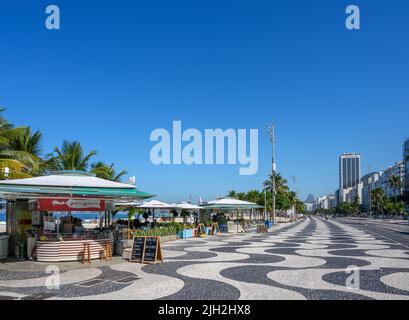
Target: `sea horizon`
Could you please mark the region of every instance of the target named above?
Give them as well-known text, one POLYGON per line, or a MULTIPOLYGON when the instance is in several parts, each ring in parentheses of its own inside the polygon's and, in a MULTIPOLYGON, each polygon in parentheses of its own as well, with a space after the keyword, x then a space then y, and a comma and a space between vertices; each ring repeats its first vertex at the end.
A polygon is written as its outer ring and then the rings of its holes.
MULTIPOLYGON (((87 222, 100 219, 99 218, 99 212, 74 212, 73 211, 72 216, 82 219, 85 222, 87 222)), ((114 221, 119 219, 126 220, 128 219, 127 212, 119 212, 114 216, 114 221)), ((0 212, 0 224, 5 224, 6 222, 6 213, 4 212, 0 212)), ((169 213, 165 212, 155 212, 156 219, 157 218, 158 218, 160 214, 165 217, 169 216, 169 213)), ((66 215, 65 213, 56 213, 55 216, 59 216, 66 215)))

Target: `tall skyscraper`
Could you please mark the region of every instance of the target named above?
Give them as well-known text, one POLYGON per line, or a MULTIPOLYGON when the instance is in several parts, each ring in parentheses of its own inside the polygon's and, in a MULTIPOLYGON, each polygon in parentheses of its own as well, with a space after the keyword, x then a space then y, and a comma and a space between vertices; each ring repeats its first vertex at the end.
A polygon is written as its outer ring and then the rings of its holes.
POLYGON ((404 163, 405 173, 404 184, 405 182, 405 192, 409 194, 409 139, 407 139, 404 144, 404 148, 403 152, 404 160, 403 158, 404 163))
POLYGON ((343 202, 347 201, 347 194, 356 187, 357 189, 360 182, 361 174, 361 158, 359 154, 353 153, 345 153, 340 156, 339 169, 340 177, 339 175, 340 187, 340 201, 343 202))

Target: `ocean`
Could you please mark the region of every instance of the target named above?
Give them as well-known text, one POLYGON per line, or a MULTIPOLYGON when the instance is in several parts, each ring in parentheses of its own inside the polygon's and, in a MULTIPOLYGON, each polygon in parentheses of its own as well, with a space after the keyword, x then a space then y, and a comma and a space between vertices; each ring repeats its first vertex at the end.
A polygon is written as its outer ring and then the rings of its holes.
MULTIPOLYGON (((77 212, 77 213, 73 212, 71 216, 76 217, 81 219, 85 222, 88 222, 99 219, 99 213, 97 212, 93 212, 81 213, 77 212)), ((127 212, 118 212, 115 216, 114 220, 122 219, 127 220, 128 214, 127 216, 127 212)), ((4 211, 0 213, 0 225, 2 224, 6 224, 6 215, 4 211)), ((164 217, 168 217, 170 213, 166 212, 162 212, 161 215, 164 217)), ((55 213, 54 216, 58 217, 59 216, 66 215, 65 213, 63 214, 59 213, 55 213)), ((159 217, 159 213, 155 212, 156 219, 157 218, 159 217)))

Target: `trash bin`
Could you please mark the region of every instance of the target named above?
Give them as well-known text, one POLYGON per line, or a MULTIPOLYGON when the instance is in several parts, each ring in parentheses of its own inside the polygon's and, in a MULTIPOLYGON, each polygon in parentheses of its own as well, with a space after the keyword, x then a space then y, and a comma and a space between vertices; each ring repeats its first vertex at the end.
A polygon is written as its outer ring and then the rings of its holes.
POLYGON ((121 241, 116 241, 114 244, 114 254, 118 256, 122 256, 123 254, 123 242, 121 241))
POLYGON ((8 256, 8 242, 9 236, 7 235, 0 235, 0 260, 6 260, 8 256))

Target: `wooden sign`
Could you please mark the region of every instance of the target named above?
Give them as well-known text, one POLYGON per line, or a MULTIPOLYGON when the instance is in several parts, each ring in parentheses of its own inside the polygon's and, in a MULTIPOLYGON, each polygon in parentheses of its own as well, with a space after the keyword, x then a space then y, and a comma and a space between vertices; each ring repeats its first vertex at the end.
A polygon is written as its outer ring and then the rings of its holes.
POLYGON ((205 238, 206 236, 206 229, 204 224, 198 224, 198 229, 196 233, 195 232, 195 237, 200 237, 205 238))
POLYGON ((213 223, 211 229, 210 234, 213 235, 220 235, 221 233, 218 223, 213 223))
POLYGON ((131 254, 129 261, 131 262, 150 263, 154 264, 159 261, 163 263, 162 253, 160 243, 160 237, 152 236, 148 236, 144 237, 135 237, 133 243, 131 254))

